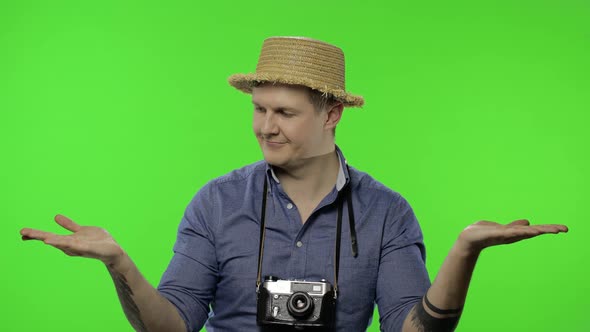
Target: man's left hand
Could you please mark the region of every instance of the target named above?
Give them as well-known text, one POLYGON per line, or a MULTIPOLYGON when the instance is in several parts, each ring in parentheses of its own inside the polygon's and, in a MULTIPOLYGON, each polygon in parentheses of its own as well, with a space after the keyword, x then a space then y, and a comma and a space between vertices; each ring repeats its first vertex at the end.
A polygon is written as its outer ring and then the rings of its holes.
POLYGON ((471 254, 479 254, 484 248, 497 245, 514 243, 526 239, 549 233, 555 234, 568 231, 567 226, 558 224, 530 225, 529 220, 517 220, 505 225, 489 221, 479 221, 465 228, 461 233, 458 240, 467 251, 471 254))

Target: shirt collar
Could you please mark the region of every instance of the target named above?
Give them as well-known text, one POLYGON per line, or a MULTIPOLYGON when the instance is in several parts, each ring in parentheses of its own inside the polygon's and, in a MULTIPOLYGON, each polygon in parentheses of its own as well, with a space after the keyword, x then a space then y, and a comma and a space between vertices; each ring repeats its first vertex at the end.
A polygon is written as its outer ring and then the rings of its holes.
MULTIPOLYGON (((348 168, 343 166, 347 165, 347 162, 338 146, 336 144, 335 149, 338 156, 339 164, 339 169, 337 178, 336 183, 336 188, 338 192, 350 181, 350 177, 348 172, 348 168)), ((267 163, 267 172, 269 173, 276 183, 280 183, 280 182, 273 169, 272 165, 267 163)))

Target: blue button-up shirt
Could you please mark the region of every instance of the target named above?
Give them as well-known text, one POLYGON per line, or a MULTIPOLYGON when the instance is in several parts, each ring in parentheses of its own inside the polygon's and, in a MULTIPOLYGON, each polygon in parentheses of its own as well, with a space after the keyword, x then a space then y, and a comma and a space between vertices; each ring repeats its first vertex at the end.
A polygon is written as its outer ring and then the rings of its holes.
POLYGON ((287 195, 269 165, 263 161, 243 167, 208 183, 195 196, 188 206, 179 226, 173 257, 157 289, 177 307, 190 332, 199 331, 204 323, 208 332, 235 331, 262 331, 256 323, 256 285, 260 222, 264 177, 269 181, 266 214, 266 235, 262 275, 271 275, 286 279, 317 281, 324 279, 333 284, 338 191, 346 184, 351 185, 358 244, 358 257, 352 257, 347 207, 343 209, 342 235, 336 321, 336 331, 365 331, 370 323, 375 303, 379 310, 381 331, 401 331, 402 324, 410 309, 427 292, 430 282, 425 266, 425 251, 420 228, 411 207, 403 197, 375 180, 367 174, 350 167, 348 172, 342 152, 336 147, 341 166, 337 184, 315 209, 303 225, 296 206, 287 195))

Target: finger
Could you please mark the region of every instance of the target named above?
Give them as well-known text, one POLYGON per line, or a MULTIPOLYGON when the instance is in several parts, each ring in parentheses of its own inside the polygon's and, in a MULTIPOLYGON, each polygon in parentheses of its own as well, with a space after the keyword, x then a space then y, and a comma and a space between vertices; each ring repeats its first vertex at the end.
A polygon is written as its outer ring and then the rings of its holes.
POLYGON ((70 235, 64 236, 59 235, 57 236, 48 238, 44 242, 45 244, 50 245, 61 250, 65 250, 76 253, 76 255, 84 255, 81 253, 87 253, 89 250, 88 246, 84 243, 79 241, 75 238, 70 235))
POLYGON ((530 222, 526 219, 518 219, 520 220, 516 220, 509 223, 508 226, 526 226, 530 225, 530 222))
POLYGON ((528 226, 513 226, 507 227, 507 224, 502 227, 495 228, 494 232, 489 234, 490 236, 500 238, 506 238, 506 239, 515 237, 528 236, 535 236, 543 232, 539 229, 528 226))
POLYGON ((50 239, 45 240, 44 243, 60 250, 64 252, 72 250, 71 246, 67 241, 63 241, 59 239, 50 238, 50 239))
POLYGON ((70 256, 79 256, 79 254, 71 251, 69 250, 63 249, 59 249, 67 255, 70 256))
POLYGON ((57 236, 50 237, 44 240, 44 243, 55 247, 60 249, 67 248, 71 248, 73 244, 70 236, 56 235, 57 236))
POLYGON ((512 243, 531 238, 541 235, 543 232, 535 228, 530 227, 526 226, 519 226, 515 227, 507 228, 502 237, 503 238, 502 243, 507 244, 512 243))
POLYGON ((76 223, 70 219, 62 215, 59 214, 55 216, 54 220, 61 226, 73 232, 76 232, 80 230, 81 226, 76 223))
POLYGON ((542 230, 533 227, 527 226, 512 226, 514 227, 506 228, 504 230, 504 236, 511 237, 530 236, 534 236, 542 234, 542 230))
POLYGON ((547 225, 537 225, 531 226, 529 227, 534 228, 544 233, 554 233, 567 232, 568 228, 564 225, 545 224, 547 225))
POLYGON ((509 244, 532 238, 537 236, 541 234, 539 233, 530 233, 526 234, 521 234, 517 236, 510 237, 506 239, 505 240, 504 244, 509 244))
POLYGON ((540 226, 549 226, 557 228, 560 232, 568 232, 569 230, 567 226, 562 224, 547 224, 543 225, 537 225, 540 226))
POLYGON ((27 228, 23 228, 20 232, 21 235, 23 240, 45 240, 50 237, 55 236, 56 236, 56 234, 49 232, 42 231, 34 229, 27 228))
POLYGON ((482 220, 477 222, 476 221, 475 225, 500 225, 496 222, 495 222, 484 220, 482 220))
POLYGON ((65 237, 60 237, 58 238, 52 238, 45 241, 44 240, 45 244, 49 245, 60 250, 69 256, 91 257, 95 257, 93 253, 89 250, 88 246, 75 240, 71 238, 65 237))
POLYGON ((29 238, 29 236, 27 235, 30 231, 32 229, 28 228, 23 228, 19 231, 20 235, 24 238, 25 237, 29 238))
POLYGON ((525 226, 511 227, 509 231, 505 234, 506 236, 507 243, 511 243, 545 234, 556 234, 560 232, 560 227, 557 226, 564 226, 562 225, 537 225, 533 226, 525 226))

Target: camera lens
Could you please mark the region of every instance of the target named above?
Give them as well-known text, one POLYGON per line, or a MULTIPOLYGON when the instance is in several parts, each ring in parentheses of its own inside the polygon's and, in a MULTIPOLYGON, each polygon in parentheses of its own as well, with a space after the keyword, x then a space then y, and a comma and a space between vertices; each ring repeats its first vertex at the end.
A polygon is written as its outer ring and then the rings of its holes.
POLYGON ((291 315, 297 318, 303 318, 309 315, 313 312, 314 308, 313 300, 307 293, 301 292, 294 292, 289 298, 287 302, 287 309, 291 315))

